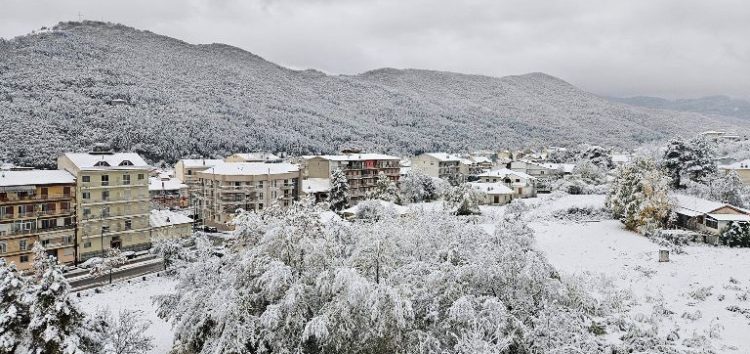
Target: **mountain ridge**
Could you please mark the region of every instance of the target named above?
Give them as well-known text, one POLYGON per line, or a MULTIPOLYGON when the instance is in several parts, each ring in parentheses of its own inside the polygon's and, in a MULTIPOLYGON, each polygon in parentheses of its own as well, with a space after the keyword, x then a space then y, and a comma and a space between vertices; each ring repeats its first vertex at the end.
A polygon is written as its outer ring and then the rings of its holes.
POLYGON ((297 70, 286 68, 240 48, 223 44, 191 44, 174 38, 117 24, 86 21, 60 23, 50 31, 0 41, 0 129, 12 133, 0 148, 0 159, 35 166, 54 166, 54 157, 65 151, 84 151, 97 142, 107 142, 117 149, 139 152, 152 161, 172 162, 182 157, 219 156, 238 151, 264 150, 292 154, 331 153, 345 147, 407 155, 427 151, 467 151, 473 149, 498 149, 525 146, 591 144, 624 147, 699 131, 701 125, 744 132, 749 128, 745 121, 728 117, 656 110, 615 103, 579 89, 564 80, 542 73, 496 77, 419 69, 380 68, 353 75, 329 75, 313 69, 297 70))

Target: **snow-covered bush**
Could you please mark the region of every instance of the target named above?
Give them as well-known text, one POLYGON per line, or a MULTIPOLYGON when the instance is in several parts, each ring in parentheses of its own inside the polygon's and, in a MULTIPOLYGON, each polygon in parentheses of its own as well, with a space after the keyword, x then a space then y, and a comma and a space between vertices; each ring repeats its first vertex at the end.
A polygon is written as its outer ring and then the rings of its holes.
POLYGON ((621 221, 627 229, 643 232, 664 226, 668 220, 673 204, 669 197, 669 187, 670 179, 650 160, 637 160, 634 162, 620 167, 617 171, 605 203, 610 210, 613 216, 621 221))
POLYGON ((174 353, 234 353, 321 352, 372 353, 493 352, 540 353, 562 348, 573 348, 580 352, 601 352, 606 350, 605 338, 593 334, 618 331, 602 320, 600 330, 592 331, 593 316, 605 317, 610 314, 597 305, 597 297, 580 295, 584 288, 561 279, 539 251, 535 250, 533 231, 519 218, 501 220, 490 235, 483 228, 444 213, 419 211, 407 217, 382 219, 365 223, 351 223, 336 219, 322 222, 319 209, 299 203, 287 209, 269 208, 252 217, 239 218, 248 237, 228 241, 230 251, 220 259, 214 256, 200 242, 197 251, 205 257, 181 270, 175 293, 156 298, 160 316, 171 321, 175 330, 174 353))
POLYGON ((377 200, 366 200, 357 204, 357 210, 355 216, 357 220, 376 221, 387 218, 393 218, 398 217, 397 211, 391 206, 384 205, 384 204, 377 200))
POLYGON ((740 223, 730 222, 727 227, 723 229, 720 235, 720 240, 722 244, 727 245, 731 247, 750 247, 750 226, 746 223, 740 223))
POLYGON ((574 206, 566 209, 558 210, 552 213, 553 217, 558 219, 578 222, 593 221, 598 221, 611 218, 611 215, 608 210, 600 208, 588 207, 580 207, 574 206))

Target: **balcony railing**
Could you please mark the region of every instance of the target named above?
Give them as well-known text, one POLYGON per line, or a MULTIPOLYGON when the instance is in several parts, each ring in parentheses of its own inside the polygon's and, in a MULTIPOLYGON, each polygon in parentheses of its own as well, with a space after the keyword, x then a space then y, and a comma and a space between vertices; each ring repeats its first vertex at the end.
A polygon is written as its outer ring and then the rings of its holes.
POLYGON ((0 215, 0 220, 9 220, 16 219, 33 218, 51 216, 57 216, 70 214, 74 214, 74 209, 54 209, 56 210, 42 211, 37 211, 21 213, 5 214, 0 215))
POLYGON ((70 230, 71 231, 75 229, 75 225, 65 225, 49 228, 38 228, 34 229, 26 230, 19 229, 0 232, 0 237, 5 236, 31 235, 42 234, 46 233, 70 230))
POLYGON ((7 194, 4 196, 0 197, 0 203, 14 203, 28 201, 49 201, 64 200, 73 198, 72 194, 38 194, 22 196, 12 196, 7 194))

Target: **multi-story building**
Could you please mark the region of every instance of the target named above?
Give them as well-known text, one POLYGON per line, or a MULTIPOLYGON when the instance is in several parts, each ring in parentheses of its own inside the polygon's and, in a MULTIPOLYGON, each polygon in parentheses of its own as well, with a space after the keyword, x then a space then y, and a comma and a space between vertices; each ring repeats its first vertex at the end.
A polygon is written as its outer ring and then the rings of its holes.
POLYGON ((149 203, 148 180, 149 166, 137 153, 114 153, 99 149, 89 153, 66 153, 58 158, 58 168, 68 171, 75 176, 77 182, 75 192, 76 205, 78 254, 79 260, 101 255, 111 248, 136 251, 150 248, 149 229, 149 203))
POLYGON ((270 153, 236 153, 229 156, 224 159, 225 162, 266 162, 271 163, 282 162, 282 158, 274 154, 270 153))
POLYGON ((203 171, 197 171, 196 176, 201 187, 200 198, 200 217, 204 223, 225 230, 234 228, 231 223, 238 209, 251 210, 261 210, 275 203, 283 207, 289 206, 300 197, 303 173, 298 165, 286 163, 261 163, 257 162, 249 163, 235 162, 237 163, 221 163, 203 171))
POLYGON ((155 209, 179 209, 189 207, 189 195, 188 186, 176 177, 171 177, 166 174, 160 174, 153 177, 149 177, 149 192, 151 200, 151 207, 155 209))
POLYGON ((453 183, 457 183, 462 180, 462 156, 444 153, 424 153, 411 159, 412 163, 412 169, 420 170, 429 176, 440 178, 453 183))
POLYGON ((400 174, 399 157, 380 154, 366 154, 352 153, 354 154, 309 156, 304 157, 303 161, 307 177, 312 178, 330 178, 333 171, 340 169, 345 173, 350 188, 349 191, 350 203, 355 204, 366 197, 368 193, 374 191, 379 172, 382 172, 390 179, 395 182, 399 181, 400 174))
POLYGON ((38 241, 44 246, 48 254, 56 257, 60 264, 74 263, 76 254, 75 249, 75 177, 68 172, 59 170, 26 170, 22 171, 0 171, 0 256, 9 263, 13 262, 21 271, 32 267, 32 246, 38 241))

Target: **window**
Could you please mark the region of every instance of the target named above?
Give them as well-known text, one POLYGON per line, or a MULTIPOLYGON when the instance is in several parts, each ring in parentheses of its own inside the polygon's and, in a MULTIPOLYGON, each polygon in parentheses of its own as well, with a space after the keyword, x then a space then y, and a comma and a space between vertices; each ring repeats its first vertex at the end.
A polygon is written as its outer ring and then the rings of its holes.
POLYGON ((85 241, 83 247, 86 248, 90 248, 92 244, 91 243, 90 241, 85 241))
POLYGON ((71 194, 71 188, 69 187, 64 187, 63 190, 63 194, 65 197, 69 197, 71 194))
POLYGON ((109 233, 110 231, 110 227, 108 226, 102 226, 101 229, 101 233, 104 234, 109 233))
POLYGON ((143 180, 145 178, 144 174, 138 174, 138 180, 143 180))
POLYGON ((99 161, 95 163, 94 166, 103 167, 107 167, 111 165, 105 161, 99 161))
POLYGON ((28 245, 27 240, 20 240, 19 243, 19 249, 22 251, 26 251, 28 249, 28 245))
POLYGON ((82 198, 85 200, 89 200, 90 198, 90 192, 82 192, 82 198))
POLYGON ((91 209, 89 208, 83 208, 83 213, 84 217, 89 217, 91 214, 91 209))
POLYGON ((119 165, 120 166, 132 166, 134 165, 131 161, 127 160, 123 160, 119 165))
POLYGON ((20 258, 20 262, 23 263, 28 263, 29 261, 29 256, 27 255, 21 255, 20 258))
POLYGON ((130 180, 130 175, 126 174, 124 175, 123 176, 123 185, 130 185, 131 179, 130 180))
POLYGON ((258 210, 263 210, 263 203, 259 203, 258 206, 258 210))
POLYGON ((102 191, 102 200, 104 201, 108 201, 110 196, 110 192, 108 191, 102 191))
POLYGON ((124 226, 125 224, 125 230, 132 230, 132 220, 130 219, 125 219, 124 226))
POLYGON ((718 229, 718 221, 712 218, 706 218, 705 221, 705 225, 710 228, 714 229, 718 229))
POLYGON ((82 178, 82 182, 85 183, 89 183, 90 181, 90 176, 86 175, 84 175, 80 178, 82 178))
POLYGON ((258 181, 258 188, 263 188, 264 186, 264 185, 263 181, 258 181))
POLYGON ((71 226, 73 223, 73 218, 71 217, 68 217, 64 218, 64 225, 67 226, 71 226))
POLYGON ((103 208, 102 209, 102 217, 109 217, 110 215, 110 209, 109 207, 105 207, 103 208))
POLYGON ((71 236, 65 236, 63 239, 64 244, 73 244, 73 237, 71 236))
POLYGON ((192 175, 193 173, 193 171, 191 170, 187 170, 187 175, 192 175))
POLYGON ((109 175, 102 175, 101 178, 101 185, 104 186, 108 186, 109 184, 109 175))
POLYGON ((43 240, 41 241, 42 245, 42 246, 46 247, 49 246, 50 242, 50 240, 46 239, 47 240, 43 240))
POLYGON ((7 243, 5 242, 0 242, 0 254, 8 253, 7 252, 7 243))

